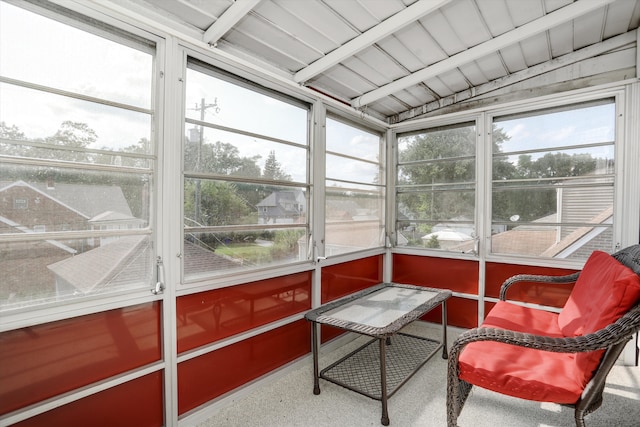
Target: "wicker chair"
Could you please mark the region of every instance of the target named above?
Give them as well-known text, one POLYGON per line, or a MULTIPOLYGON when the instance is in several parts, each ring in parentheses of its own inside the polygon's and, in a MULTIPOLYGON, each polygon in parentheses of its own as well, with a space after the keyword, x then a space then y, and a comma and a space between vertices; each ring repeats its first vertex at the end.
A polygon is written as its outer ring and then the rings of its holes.
MULTIPOLYGON (((569 403, 555 400, 555 402, 575 409, 575 422, 578 427, 585 426, 584 416, 596 410, 602 403, 605 379, 627 343, 640 328, 640 301, 634 299, 630 309, 615 321, 595 331, 575 336, 542 336, 538 334, 526 332, 526 325, 516 331, 493 327, 485 327, 486 320, 481 327, 470 330, 460 335, 453 344, 449 355, 447 389, 447 419, 449 427, 457 426, 457 419, 474 384, 461 379, 461 369, 460 358, 469 344, 482 342, 483 350, 490 344, 494 348, 498 345, 509 351, 534 351, 542 357, 549 357, 549 353, 541 353, 536 350, 551 352, 558 357, 565 357, 569 353, 577 353, 571 357, 577 359, 580 355, 592 355, 595 350, 604 353, 600 361, 595 361, 596 371, 585 374, 585 384, 581 391, 577 391, 578 400, 569 403), (512 345, 505 346, 496 342, 512 345)), ((506 302, 507 289, 518 282, 532 282, 570 284, 577 282, 580 274, 586 271, 586 264, 584 270, 568 276, 548 276, 522 275, 514 276, 504 282, 500 292, 500 304, 515 305, 506 302)), ((640 276, 640 245, 634 245, 611 255, 619 262, 640 276)), ((526 383, 520 385, 520 395, 486 386, 487 382, 477 381, 483 383, 475 385, 501 393, 536 401, 548 401, 550 400, 523 396, 528 388, 526 383)), ((530 372, 524 375, 536 376, 539 366, 528 366, 524 369, 530 372)), ((526 310, 529 316, 536 316, 541 310, 530 308, 517 309, 526 310)), ((627 272, 631 279, 636 280, 635 276, 627 272)), ((489 319, 496 306, 486 318, 489 319)), ((473 352, 467 354, 467 360, 473 352)))

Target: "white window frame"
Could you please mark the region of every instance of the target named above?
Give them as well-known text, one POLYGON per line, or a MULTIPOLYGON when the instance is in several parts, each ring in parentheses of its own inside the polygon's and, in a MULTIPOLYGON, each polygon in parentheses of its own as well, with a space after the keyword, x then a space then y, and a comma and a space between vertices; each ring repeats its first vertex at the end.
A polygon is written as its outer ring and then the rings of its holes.
MULTIPOLYGON (((164 89, 161 84, 164 74, 162 65, 165 61, 165 38, 107 15, 85 5, 70 5, 70 12, 82 14, 81 18, 73 18, 57 11, 55 6, 50 9, 31 3, 6 0, 10 4, 16 4, 28 11, 109 40, 127 46, 136 48, 136 43, 115 33, 119 32, 128 33, 135 37, 139 37, 155 44, 155 52, 153 56, 151 107, 152 112, 151 135, 153 149, 149 157, 150 161, 155 161, 155 165, 151 168, 154 179, 149 202, 149 225, 151 233, 144 232, 155 242, 153 246, 158 254, 160 245, 158 230, 159 220, 157 207, 161 187, 160 176, 163 140, 161 129, 162 124, 160 118, 163 114, 164 89), (113 28, 117 32, 113 33, 102 27, 97 27, 89 21, 94 19, 100 21, 113 28)), ((162 299, 162 294, 154 295, 151 291, 151 282, 149 287, 119 291, 103 295, 92 296, 24 307, 8 310, 0 315, 0 332, 81 316, 99 313, 104 311, 156 301, 162 299)), ((99 164, 96 170, 100 170, 99 164)))

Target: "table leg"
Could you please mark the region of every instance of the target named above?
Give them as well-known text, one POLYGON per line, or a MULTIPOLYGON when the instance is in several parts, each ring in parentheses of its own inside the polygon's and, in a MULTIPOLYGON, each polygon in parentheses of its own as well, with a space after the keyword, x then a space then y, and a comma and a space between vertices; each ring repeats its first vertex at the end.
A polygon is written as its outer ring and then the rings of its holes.
POLYGON ((442 339, 443 351, 442 356, 443 360, 448 358, 447 345, 447 314, 446 301, 445 299, 442 303, 442 323, 443 333, 442 339))
POLYGON ((319 379, 318 346, 318 325, 316 322, 312 322, 312 351, 313 359, 314 381, 314 387, 313 391, 314 395, 320 395, 319 379))
POLYGON ((390 422, 389 420, 387 402, 387 386, 386 363, 386 338, 382 338, 377 341, 379 341, 380 362, 381 384, 381 391, 382 413, 381 422, 383 426, 388 426, 390 422))

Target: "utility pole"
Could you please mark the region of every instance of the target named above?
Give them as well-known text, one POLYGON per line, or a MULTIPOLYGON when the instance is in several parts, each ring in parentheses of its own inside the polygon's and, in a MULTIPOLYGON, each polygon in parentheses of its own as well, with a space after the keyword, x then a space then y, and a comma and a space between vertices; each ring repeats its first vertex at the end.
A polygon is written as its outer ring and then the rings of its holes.
MULTIPOLYGON (((196 181, 194 208, 194 221, 200 225, 201 188, 201 181, 199 177, 196 181)), ((220 112, 217 102, 217 98, 215 98, 213 104, 206 104, 205 98, 201 98, 201 103, 196 105, 196 107, 191 110, 200 111, 200 122, 204 122, 205 113, 208 108, 214 108, 216 113, 220 112)), ((202 172, 202 148, 204 140, 203 136, 204 130, 204 126, 201 124, 198 132, 199 136, 195 172, 202 172)))

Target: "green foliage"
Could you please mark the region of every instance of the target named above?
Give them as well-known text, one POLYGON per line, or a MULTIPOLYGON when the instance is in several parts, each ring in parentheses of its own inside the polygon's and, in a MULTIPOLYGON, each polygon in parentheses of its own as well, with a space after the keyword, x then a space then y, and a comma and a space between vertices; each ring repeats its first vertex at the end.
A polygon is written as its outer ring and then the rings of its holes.
POLYGON ((438 239, 436 235, 433 235, 429 240, 424 242, 424 246, 428 248, 440 249, 440 244, 438 239))
MULTIPOLYGON (((400 161, 405 164, 399 170, 398 183, 419 186, 419 191, 399 194, 398 200, 403 206, 403 211, 416 218, 429 220, 435 223, 458 217, 473 217, 475 202, 475 154, 476 136, 474 126, 437 130, 414 135, 405 140, 404 149, 399 152, 400 161)), ((551 185, 556 181, 547 179, 584 176, 595 172, 598 160, 588 153, 570 154, 562 152, 548 153, 536 160, 530 155, 521 155, 515 165, 505 156, 500 156, 502 143, 509 139, 504 130, 493 125, 493 144, 492 179, 497 182, 518 179, 545 179, 544 184, 551 185)), ((521 189, 508 191, 497 186, 492 195, 493 218, 507 220, 512 214, 518 214, 522 220, 528 221, 543 217, 556 211, 556 191, 552 188, 532 188, 540 183, 531 180, 532 190, 521 189)), ((524 188, 530 184, 523 183, 524 188)))
POLYGON ((298 241, 303 235, 303 230, 276 230, 275 235, 274 244, 271 249, 272 256, 277 259, 290 256, 297 248, 298 241))
POLYGON ((252 208, 237 194, 237 190, 234 183, 217 181, 195 180, 189 180, 185 182, 184 194, 185 196, 184 209, 186 218, 196 219, 197 223, 204 226, 213 225, 224 225, 243 224, 242 219, 252 213, 252 208), (200 193, 199 210, 197 196, 198 190, 200 193))
POLYGON ((276 160, 275 151, 271 150, 266 160, 264 169, 263 173, 263 177, 268 179, 286 181, 291 181, 291 176, 282 170, 280 163, 276 160))

